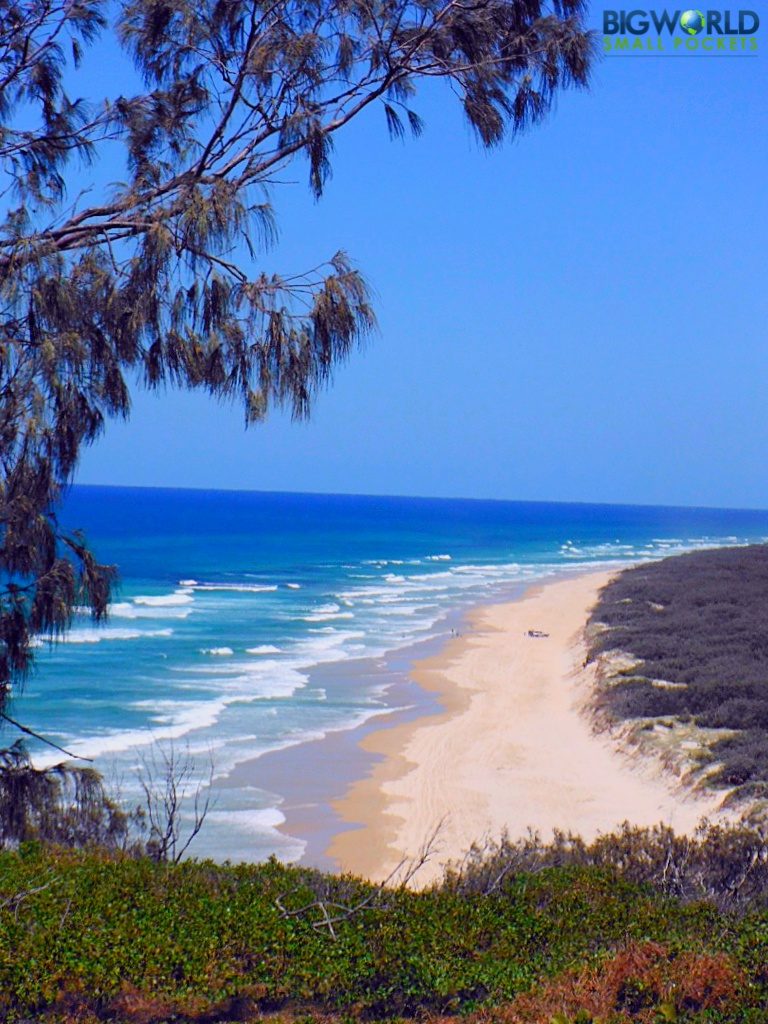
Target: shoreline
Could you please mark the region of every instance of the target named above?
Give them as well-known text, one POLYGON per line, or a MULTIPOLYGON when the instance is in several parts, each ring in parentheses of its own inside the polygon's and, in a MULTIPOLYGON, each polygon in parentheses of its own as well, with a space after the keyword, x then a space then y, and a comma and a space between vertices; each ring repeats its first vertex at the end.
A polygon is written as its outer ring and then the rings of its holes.
POLYGON ((377 723, 358 744, 370 757, 368 774, 351 785, 343 797, 332 802, 333 812, 346 826, 334 835, 325 853, 343 870, 382 882, 401 862, 416 859, 427 840, 439 828, 431 858, 419 872, 415 883, 422 886, 439 879, 447 862, 459 860, 474 842, 497 837, 506 829, 512 838, 524 837, 532 827, 548 839, 554 829, 571 830, 589 840, 628 821, 637 825, 669 824, 682 834, 692 832, 702 817, 716 817, 722 795, 693 793, 655 762, 620 747, 613 738, 596 734, 584 708, 593 688, 596 665, 585 666, 584 629, 600 590, 620 569, 537 582, 515 601, 477 607, 465 617, 465 632, 449 639, 439 652, 412 664, 411 679, 441 705, 439 711, 387 727, 377 723), (548 636, 529 637, 528 629, 540 630, 548 636))
POLYGON ((338 871, 338 862, 326 852, 335 835, 355 826, 346 822, 335 810, 335 805, 355 782, 366 775, 380 758, 366 751, 364 741, 369 734, 421 720, 440 709, 437 695, 430 693, 411 677, 412 663, 436 655, 454 630, 464 629, 467 609, 452 609, 433 625, 433 634, 381 655, 316 665, 309 672, 310 685, 341 691, 345 680, 368 678, 372 690, 380 693, 372 714, 362 722, 332 729, 315 738, 303 739, 295 744, 266 751, 237 763, 216 783, 222 791, 256 786, 274 796, 276 809, 284 820, 274 826, 275 830, 287 839, 305 844, 304 849, 295 864, 327 871, 338 871))
MULTIPOLYGON (((375 666, 376 658, 344 663, 340 671, 338 663, 317 667, 312 674, 313 682, 320 685, 326 682, 326 673, 335 673, 336 679, 348 675, 370 675, 378 679, 390 676, 380 708, 369 718, 350 727, 331 730, 316 738, 303 740, 295 745, 266 752, 237 764, 219 784, 224 789, 246 788, 254 785, 274 795, 276 808, 284 820, 275 826, 276 830, 288 839, 304 843, 304 849, 296 864, 333 872, 339 866, 325 852, 336 835, 351 827, 334 811, 334 804, 354 781, 365 775, 371 769, 371 760, 362 746, 362 740, 372 732, 417 720, 430 713, 433 705, 429 698, 406 673, 413 658, 412 654, 400 674, 390 667, 375 666)), ((423 643, 408 649, 418 651, 423 643)))

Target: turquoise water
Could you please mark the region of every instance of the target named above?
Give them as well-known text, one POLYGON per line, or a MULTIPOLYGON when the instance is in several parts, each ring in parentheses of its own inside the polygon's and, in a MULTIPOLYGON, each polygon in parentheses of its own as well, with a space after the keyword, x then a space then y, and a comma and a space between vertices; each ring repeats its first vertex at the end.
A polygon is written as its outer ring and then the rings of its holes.
MULTIPOLYGON (((38 647, 38 668, 13 706, 17 717, 74 752, 90 758, 131 797, 137 788, 136 766, 154 742, 189 750, 202 774, 211 755, 219 779, 241 762, 358 724, 389 710, 385 675, 377 679, 376 666, 388 653, 446 632, 446 614, 516 593, 526 581, 597 566, 659 557, 697 547, 768 539, 768 512, 370 497, 78 487, 69 495, 64 518, 69 525, 83 527, 100 560, 118 563, 122 580, 107 624, 98 628, 79 618, 64 644, 38 647), (323 664, 322 687, 311 670, 323 664)), ((273 853, 292 860, 302 854, 300 839, 280 834, 280 795, 255 788, 221 790, 209 822, 194 849, 198 855, 254 859, 273 853)), ((52 763, 61 757, 35 744, 37 763, 52 763)))

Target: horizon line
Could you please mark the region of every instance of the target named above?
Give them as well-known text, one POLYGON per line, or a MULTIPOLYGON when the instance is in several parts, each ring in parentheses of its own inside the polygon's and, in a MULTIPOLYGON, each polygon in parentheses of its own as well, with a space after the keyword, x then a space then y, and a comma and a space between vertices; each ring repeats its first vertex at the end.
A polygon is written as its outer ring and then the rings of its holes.
POLYGON ((382 498, 436 501, 490 502, 506 504, 534 504, 666 509, 677 510, 737 512, 768 512, 768 507, 756 506, 731 506, 618 501, 620 502, 577 500, 485 497, 474 497, 459 495, 440 495, 338 491, 329 491, 219 487, 86 483, 70 483, 67 488, 95 488, 123 490, 176 491, 200 493, 249 494, 361 498, 382 498))

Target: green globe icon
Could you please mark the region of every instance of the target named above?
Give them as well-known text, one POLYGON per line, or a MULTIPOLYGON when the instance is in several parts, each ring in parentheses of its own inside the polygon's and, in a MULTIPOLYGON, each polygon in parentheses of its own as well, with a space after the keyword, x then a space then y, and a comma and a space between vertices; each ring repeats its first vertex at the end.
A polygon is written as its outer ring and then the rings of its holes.
POLYGON ((698 35, 705 27, 705 18, 703 13, 699 10, 687 10, 681 14, 679 25, 683 31, 692 36, 698 35))

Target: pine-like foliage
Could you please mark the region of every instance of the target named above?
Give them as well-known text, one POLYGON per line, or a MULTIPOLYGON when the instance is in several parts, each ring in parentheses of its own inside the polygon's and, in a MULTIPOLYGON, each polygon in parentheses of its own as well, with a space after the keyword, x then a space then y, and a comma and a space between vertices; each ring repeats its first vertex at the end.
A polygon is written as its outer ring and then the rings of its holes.
POLYGON ((17 742, 8 750, 0 751, 0 850, 17 848, 20 843, 34 841, 82 848, 90 846, 113 849, 123 849, 129 845, 129 817, 107 795, 100 776, 94 769, 61 764, 42 769, 33 768, 23 745, 17 742))
POLYGON ((488 147, 536 123, 547 113, 559 87, 586 85, 594 43, 582 23, 584 0, 255 0, 133 0, 113 6, 102 0, 0 0, 0 218, 0 687, 3 700, 29 667, 33 634, 55 636, 68 627, 75 606, 88 606, 97 618, 105 614, 114 572, 93 559, 82 537, 62 535, 55 516, 62 488, 70 480, 82 449, 99 435, 108 419, 129 414, 129 384, 203 389, 219 399, 241 401, 247 422, 259 421, 274 404, 303 418, 334 368, 375 325, 364 281, 342 252, 305 273, 282 276, 264 270, 264 253, 274 232, 269 196, 289 162, 306 160, 311 191, 319 197, 330 171, 333 134, 370 105, 380 104, 391 135, 420 134, 421 122, 412 105, 420 79, 445 78, 482 143, 488 147), (140 71, 144 92, 133 96, 70 98, 83 50, 109 29, 140 71), (124 151, 124 181, 99 197, 77 191, 82 165, 97 160, 104 146, 124 151))

